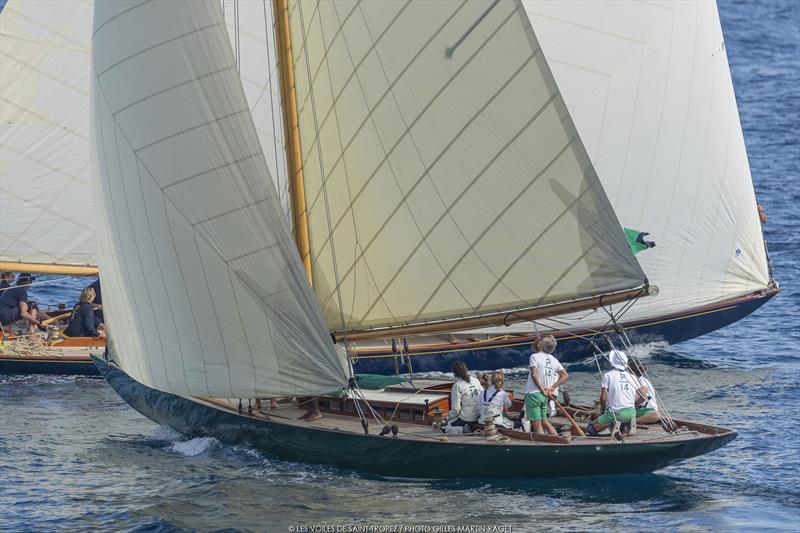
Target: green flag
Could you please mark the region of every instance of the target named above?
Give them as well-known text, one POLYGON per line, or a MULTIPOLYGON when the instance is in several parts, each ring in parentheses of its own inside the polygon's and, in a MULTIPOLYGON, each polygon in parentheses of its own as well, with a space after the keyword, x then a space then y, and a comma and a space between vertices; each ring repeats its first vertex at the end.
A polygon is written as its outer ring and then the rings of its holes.
POLYGON ((649 233, 627 228, 623 228, 630 247, 634 255, 643 250, 657 246, 654 241, 647 241, 644 239, 649 233))

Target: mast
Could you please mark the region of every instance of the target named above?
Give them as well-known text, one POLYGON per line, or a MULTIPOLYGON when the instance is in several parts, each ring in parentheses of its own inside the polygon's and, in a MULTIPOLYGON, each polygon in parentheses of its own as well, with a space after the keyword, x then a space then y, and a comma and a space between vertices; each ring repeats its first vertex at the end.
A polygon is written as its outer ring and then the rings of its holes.
POLYGON ((21 272, 30 272, 34 273, 79 276, 93 276, 98 274, 98 267, 90 265, 74 265, 20 262, 0 261, 0 271, 21 272))
POLYGON ((286 148, 288 167, 289 188, 294 229, 295 242, 310 285, 313 286, 305 191, 299 132, 292 49, 290 34, 288 7, 288 0, 273 0, 278 53, 277 68, 279 74, 282 99, 284 103, 283 108, 285 136, 289 140, 286 148))
POLYGON ((358 341, 381 338, 421 334, 430 334, 501 325, 509 325, 515 323, 535 320, 574 312, 578 312, 605 306, 629 301, 650 295, 657 296, 657 287, 646 285, 644 287, 566 302, 555 303, 526 309, 514 310, 469 317, 434 322, 420 323, 394 327, 333 333, 334 338, 337 342, 345 338, 349 341, 358 341))

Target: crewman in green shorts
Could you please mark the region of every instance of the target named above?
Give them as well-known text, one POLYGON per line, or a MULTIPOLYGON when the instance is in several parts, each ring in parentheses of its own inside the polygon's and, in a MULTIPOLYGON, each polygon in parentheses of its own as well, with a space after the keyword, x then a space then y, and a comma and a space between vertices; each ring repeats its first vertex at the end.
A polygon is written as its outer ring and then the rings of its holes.
POLYGON ((533 343, 533 352, 530 357, 529 364, 530 371, 528 377, 525 398, 525 417, 532 422, 535 434, 545 435, 545 431, 553 435, 558 435, 557 431, 547 419, 548 407, 548 399, 554 395, 554 391, 569 378, 568 373, 556 358, 552 354, 557 346, 554 336, 548 335, 533 343))
POLYGON ((609 354, 608 358, 614 368, 603 375, 601 389, 600 402, 605 408, 605 412, 587 425, 587 434, 594 435, 609 427, 615 420, 621 423, 628 422, 636 418, 635 402, 638 384, 634 377, 627 371, 628 359, 625 353, 619 350, 613 349, 609 354))
POLYGON ((633 358, 629 361, 629 370, 634 374, 639 386, 637 391, 636 408, 636 424, 652 424, 659 423, 661 419, 656 398, 656 393, 652 384, 646 375, 644 368, 641 362, 633 358))

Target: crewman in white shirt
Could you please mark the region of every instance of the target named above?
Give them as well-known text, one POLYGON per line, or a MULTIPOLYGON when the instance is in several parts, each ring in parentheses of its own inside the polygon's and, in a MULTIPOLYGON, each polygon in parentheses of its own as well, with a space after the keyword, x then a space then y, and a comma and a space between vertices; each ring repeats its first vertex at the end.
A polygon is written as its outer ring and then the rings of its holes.
POLYGON ((461 433, 473 432, 472 424, 478 421, 481 411, 481 395, 484 390, 479 380, 469 374, 466 365, 461 361, 456 361, 451 368, 456 378, 451 390, 450 406, 447 427, 443 429, 447 432, 452 432, 453 428, 462 427, 461 433))
POLYGON ((632 421, 636 416, 635 403, 638 387, 638 383, 635 378, 627 369, 628 359, 625 353, 619 350, 614 349, 607 355, 613 369, 603 374, 600 397, 600 402, 605 408, 605 412, 587 425, 587 434, 594 435, 607 428, 615 421, 622 423, 632 421))
POLYGON ((566 370, 552 354, 556 346, 556 339, 549 334, 533 344, 534 353, 530 356, 529 365, 529 373, 525 393, 525 415, 528 420, 532 421, 534 432, 541 435, 545 434, 545 430, 549 433, 557 436, 558 432, 547 419, 549 398, 553 397, 557 388, 567 380, 569 376, 566 370))
POLYGON ((495 425, 499 427, 510 428, 514 427, 513 421, 508 418, 506 414, 512 403, 508 393, 503 389, 504 381, 504 373, 501 371, 496 371, 491 376, 491 384, 484 391, 481 396, 482 400, 482 404, 481 415, 478 421, 484 425, 489 418, 493 420, 495 425))
POLYGON ((638 384, 636 403, 636 424, 650 424, 659 423, 661 419, 656 398, 655 390, 651 382, 645 375, 644 367, 641 362, 635 359, 631 359, 629 363, 629 370, 634 374, 638 384))

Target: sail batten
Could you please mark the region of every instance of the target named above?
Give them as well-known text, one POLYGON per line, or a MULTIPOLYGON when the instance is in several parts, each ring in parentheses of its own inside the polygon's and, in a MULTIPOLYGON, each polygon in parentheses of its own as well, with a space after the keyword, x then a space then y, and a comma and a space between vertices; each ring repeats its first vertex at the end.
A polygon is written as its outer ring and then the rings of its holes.
POLYGON ((441 321, 589 297, 641 287, 644 276, 623 240, 622 232, 551 75, 520 2, 377 2, 349 4, 295 0, 289 14, 297 51, 295 81, 302 104, 298 111, 307 194, 315 292, 329 328, 338 332, 389 329, 400 324, 441 321), (450 59, 445 52, 469 30, 450 59))
POLYGON ((153 2, 126 11, 126 3, 96 3, 92 90, 98 203, 101 232, 101 265, 105 286, 111 286, 103 303, 108 327, 113 336, 112 353, 124 369, 144 384, 174 393, 215 397, 256 397, 308 395, 334 390, 344 385, 346 365, 342 355, 334 349, 313 298, 285 222, 280 202, 237 70, 229 68, 237 62, 218 2, 153 2))

